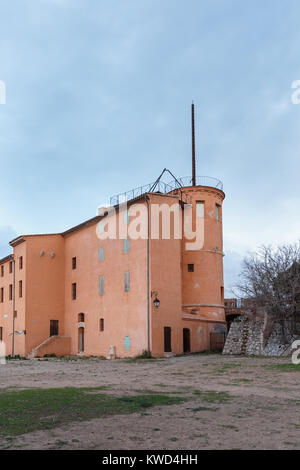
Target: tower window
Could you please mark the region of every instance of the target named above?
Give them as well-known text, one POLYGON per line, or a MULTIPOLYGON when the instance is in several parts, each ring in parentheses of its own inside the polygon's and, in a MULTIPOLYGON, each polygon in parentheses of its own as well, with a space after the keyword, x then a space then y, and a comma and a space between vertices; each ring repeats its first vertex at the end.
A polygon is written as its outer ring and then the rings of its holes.
POLYGON ((77 294, 77 287, 76 283, 72 283, 72 300, 76 300, 77 294))
POLYGON ((220 220, 221 210, 221 206, 217 204, 216 205, 216 220, 220 220))
POLYGON ((188 272, 194 272, 194 264, 188 264, 188 272))
POLYGON ((11 283, 9 286, 9 300, 12 300, 13 296, 13 286, 11 283))
POLYGON ((196 204, 196 217, 199 218, 204 218, 204 201, 197 201, 196 204))
POLYGON ((77 261, 76 257, 73 257, 72 260, 72 268, 73 270, 76 269, 77 265, 77 261))
POLYGON ((13 264, 11 260, 9 263, 9 273, 12 273, 12 264, 13 264))
POLYGON ((2 286, 0 296, 0 302, 3 303, 4 301, 4 289, 2 286))
POLYGON ((102 318, 100 318, 100 325, 99 323, 100 332, 104 331, 104 319, 102 318))
POLYGON ((23 291, 23 287, 22 280, 20 280, 19 283, 19 297, 22 298, 23 291))
POLYGON ((19 261, 19 269, 21 270, 23 267, 23 258, 24 257, 20 256, 19 261))
POLYGON ((1 277, 5 276, 4 275, 4 265, 1 265, 1 277))

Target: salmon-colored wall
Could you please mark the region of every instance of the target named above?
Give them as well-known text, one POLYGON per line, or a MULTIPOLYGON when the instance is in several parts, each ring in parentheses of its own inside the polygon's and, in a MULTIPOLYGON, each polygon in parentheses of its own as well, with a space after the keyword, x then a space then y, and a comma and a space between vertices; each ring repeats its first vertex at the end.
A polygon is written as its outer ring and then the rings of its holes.
POLYGON ((64 336, 64 238, 60 235, 43 235, 39 236, 26 236, 26 345, 25 351, 26 355, 50 336, 50 320, 59 320, 59 334, 64 336))
POLYGON ((71 354, 78 354, 78 313, 84 313, 84 355, 107 355, 111 346, 115 346, 117 356, 123 357, 141 354, 147 347, 147 333, 146 329, 147 311, 147 299, 146 240, 130 240, 130 253, 124 253, 123 240, 99 240, 96 234, 96 224, 83 230, 72 232, 65 240, 65 334, 71 337, 71 354), (124 292, 124 271, 130 271, 130 292, 124 292), (99 275, 104 276, 104 295, 99 295, 99 275), (71 292, 72 282, 77 284, 77 299, 72 301, 71 292), (130 336, 130 350, 124 350, 124 336, 130 336), (99 260, 99 247, 104 247, 104 261, 99 260), (77 259, 77 266, 75 270, 72 269, 72 257, 77 259), (104 318, 104 331, 100 331, 100 318, 104 318))
MULTIPOLYGON (((147 239, 130 240, 130 250, 125 254, 123 239, 101 240, 97 237, 97 222, 100 218, 70 230, 66 234, 24 236, 14 244, 16 288, 15 307, 17 314, 15 330, 26 329, 26 335, 15 335, 15 354, 28 355, 48 338, 50 333, 50 320, 59 320, 59 335, 66 338, 63 348, 64 354, 79 354, 79 327, 84 330, 84 355, 106 356, 113 345, 119 358, 140 355, 148 347, 147 300, 147 239), (124 290, 124 271, 130 271, 130 292, 124 290), (104 276, 104 295, 99 295, 99 276, 104 276), (77 298, 72 300, 72 283, 76 283, 77 298), (130 349, 125 349, 124 337, 130 337, 130 349), (23 296, 19 297, 19 280, 23 281, 23 296), (99 259, 99 247, 104 248, 104 260, 99 259), (23 256, 23 269, 19 269, 19 257, 23 256), (72 257, 76 257, 76 269, 72 269, 72 257), (100 319, 104 319, 104 330, 100 332, 100 319), (84 313, 84 322, 79 321, 80 313, 84 313)), ((171 327, 172 353, 183 354, 183 328, 189 328, 191 337, 191 353, 210 348, 210 334, 216 326, 225 324, 225 318, 222 294, 223 276, 222 210, 216 221, 215 205, 221 205, 225 194, 217 189, 200 186, 183 188, 189 198, 195 215, 196 201, 205 201, 204 223, 205 231, 204 247, 198 250, 188 251, 185 244, 187 240, 175 239, 171 228, 171 239, 163 239, 161 228, 158 239, 149 239, 149 305, 150 349, 153 356, 162 356, 164 352, 164 327, 171 327), (160 303, 160 308, 154 308, 152 292, 157 292, 160 303), (188 272, 187 266, 194 263, 194 272, 188 272)), ((7 345, 7 353, 10 353, 12 325, 12 301, 8 301, 8 287, 13 277, 8 271, 9 260, 4 260, 5 274, 0 280, 0 286, 5 288, 4 304, 0 304, 0 324, 3 328, 3 338, 7 345)), ((174 192, 167 195, 148 193, 150 222, 154 204, 180 205, 179 196, 174 192)), ((58 346, 59 340, 53 339, 40 349, 54 351, 56 343, 58 355, 62 351, 58 346)), ((141 204, 145 212, 147 207, 145 199, 130 202, 130 213, 134 214, 135 205, 141 204)), ((135 218, 131 215, 130 222, 135 218)))

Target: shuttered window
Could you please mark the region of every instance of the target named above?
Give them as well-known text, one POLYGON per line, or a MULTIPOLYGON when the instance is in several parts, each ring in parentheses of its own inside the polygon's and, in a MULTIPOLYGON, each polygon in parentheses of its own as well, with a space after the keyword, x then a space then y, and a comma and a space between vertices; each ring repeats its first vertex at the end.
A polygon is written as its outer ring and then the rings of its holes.
POLYGON ((127 238, 123 240, 124 249, 124 253, 128 253, 130 250, 130 240, 131 239, 127 238))
POLYGON ((124 288, 125 292, 131 291, 130 290, 130 271, 126 271, 124 274, 124 288))
POLYGON ((100 276, 99 277, 99 295, 103 295, 104 293, 104 276, 102 275, 100 276))
POLYGON ((130 350, 130 336, 125 336, 124 339, 124 349, 126 350, 130 350))

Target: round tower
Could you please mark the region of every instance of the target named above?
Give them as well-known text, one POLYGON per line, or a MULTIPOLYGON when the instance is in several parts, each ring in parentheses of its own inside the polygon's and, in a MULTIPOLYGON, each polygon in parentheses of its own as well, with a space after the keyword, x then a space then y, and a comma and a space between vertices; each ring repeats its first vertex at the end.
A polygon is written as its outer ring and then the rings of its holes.
POLYGON ((195 314, 203 318, 220 321, 225 321, 224 302, 223 258, 222 205, 225 196, 221 182, 212 178, 205 178, 205 185, 185 186, 179 189, 183 202, 190 204, 190 210, 192 211, 193 231, 197 231, 197 236, 201 243, 194 244, 189 240, 183 237, 182 244, 182 311, 191 314, 195 314))

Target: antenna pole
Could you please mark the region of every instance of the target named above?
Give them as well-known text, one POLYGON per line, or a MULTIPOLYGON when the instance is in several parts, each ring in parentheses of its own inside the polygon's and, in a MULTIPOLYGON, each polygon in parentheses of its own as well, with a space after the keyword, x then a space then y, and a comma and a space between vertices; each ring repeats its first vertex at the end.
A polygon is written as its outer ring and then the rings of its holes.
POLYGON ((196 186, 196 167, 195 148, 195 131, 194 112, 194 104, 192 101, 191 110, 191 114, 192 134, 192 185, 195 186, 196 186))

